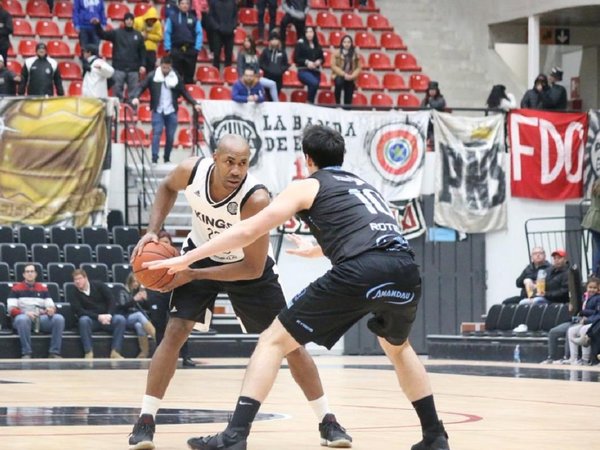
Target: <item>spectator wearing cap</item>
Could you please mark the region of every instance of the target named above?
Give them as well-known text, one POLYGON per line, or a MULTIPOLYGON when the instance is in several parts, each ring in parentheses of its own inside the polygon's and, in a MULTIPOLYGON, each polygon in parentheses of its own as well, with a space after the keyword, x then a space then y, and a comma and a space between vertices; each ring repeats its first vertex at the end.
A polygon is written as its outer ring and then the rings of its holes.
POLYGON ((88 44, 94 44, 98 47, 100 40, 95 30, 94 24, 91 22, 95 19, 99 20, 102 27, 106 26, 106 21, 104 0, 73 0, 72 22, 79 35, 79 40, 82 53, 88 44))
POLYGON ((88 44, 83 51, 83 57, 87 63, 84 67, 84 72, 82 88, 82 96, 87 97, 102 98, 104 99, 108 97, 108 79, 112 77, 114 73, 113 67, 104 60, 98 56, 98 48, 93 44, 88 44))
POLYGON ((549 89, 547 76, 544 74, 539 74, 535 79, 533 88, 526 91, 522 99, 520 104, 521 108, 534 109, 543 109, 542 98, 543 94, 549 89))
POLYGON ((126 83, 129 93, 136 89, 139 83, 140 77, 146 75, 145 62, 145 48, 144 39, 141 33, 133 29, 134 15, 128 12, 124 16, 124 27, 107 31, 102 28, 99 19, 92 19, 99 37, 113 43, 112 64, 114 69, 113 80, 113 95, 123 101, 124 95, 124 87, 126 83))
POLYGON ((10 70, 5 66, 3 57, 0 54, 0 96, 12 96, 16 95, 16 84, 20 82, 21 77, 10 70))
POLYGON ((8 61, 7 56, 8 50, 10 46, 10 41, 9 36, 13 33, 13 29, 12 16, 3 6, 3 2, 0 1, 0 54, 2 57, 5 64, 8 61))
POLYGON ((19 95, 40 96, 54 96, 54 91, 59 96, 64 96, 64 91, 61 76, 58 67, 57 61, 47 55, 47 48, 45 43, 38 43, 36 47, 36 55, 26 59, 23 66, 21 76, 21 82, 19 86, 19 95))
POLYGON ((563 75, 562 69, 558 67, 553 67, 548 77, 549 85, 550 85, 549 89, 544 92, 542 96, 542 100, 543 108, 547 110, 567 110, 567 93, 565 88, 557 83, 558 81, 562 81, 563 75))
POLYGON ((263 50, 259 58, 259 67, 263 70, 265 78, 275 81, 278 94, 282 90, 282 79, 285 72, 290 67, 286 52, 282 47, 280 37, 278 32, 274 30, 270 33, 268 46, 263 50))
MULTIPOLYGON (((557 249, 552 252, 552 264, 546 275, 545 285, 541 290, 539 288, 532 299, 527 298, 522 300, 519 304, 527 304, 531 303, 538 304, 561 303, 569 303, 568 274, 568 260, 566 251, 563 249, 557 249)), ((536 286, 540 286, 539 281, 536 286)))
POLYGON ((435 109, 439 111, 443 111, 446 107, 446 103, 445 99, 441 93, 439 87, 439 83, 436 81, 429 81, 428 87, 426 95, 421 104, 422 107, 435 109))
POLYGON ((163 39, 163 28, 157 11, 155 7, 151 7, 143 14, 135 18, 133 28, 141 33, 143 37, 146 51, 145 62, 145 67, 147 72, 153 71, 156 67, 158 46, 163 39))
POLYGON ((177 11, 173 13, 167 18, 165 26, 164 45, 166 51, 170 53, 173 61, 173 67, 183 79, 185 84, 194 84, 194 79, 197 56, 202 47, 202 43, 203 35, 201 23, 190 10, 190 0, 179 0, 177 11))

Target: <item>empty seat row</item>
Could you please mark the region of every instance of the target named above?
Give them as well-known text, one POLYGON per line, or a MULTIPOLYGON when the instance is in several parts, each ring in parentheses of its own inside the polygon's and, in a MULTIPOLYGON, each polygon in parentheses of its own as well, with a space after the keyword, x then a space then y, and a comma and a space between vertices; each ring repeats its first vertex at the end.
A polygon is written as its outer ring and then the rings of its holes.
POLYGON ((510 336, 515 335, 514 329, 523 324, 527 326, 527 331, 518 334, 529 336, 543 336, 547 334, 549 330, 559 324, 570 321, 571 317, 568 308, 568 304, 552 303, 547 305, 533 304, 518 305, 514 304, 510 305, 493 305, 488 312, 485 323, 485 330, 484 335, 497 336, 510 336))
POLYGON ((125 262, 117 263, 110 265, 104 263, 90 262, 83 262, 79 264, 57 262, 53 262, 43 265, 38 262, 19 262, 14 264, 12 272, 10 266, 4 262, 0 262, 0 282, 23 281, 24 270, 26 266, 33 265, 37 273, 37 281, 41 282, 45 281, 54 282, 61 284, 67 281, 72 281, 72 273, 77 268, 85 270, 89 279, 106 282, 111 281, 124 283, 131 270, 131 265, 125 262))

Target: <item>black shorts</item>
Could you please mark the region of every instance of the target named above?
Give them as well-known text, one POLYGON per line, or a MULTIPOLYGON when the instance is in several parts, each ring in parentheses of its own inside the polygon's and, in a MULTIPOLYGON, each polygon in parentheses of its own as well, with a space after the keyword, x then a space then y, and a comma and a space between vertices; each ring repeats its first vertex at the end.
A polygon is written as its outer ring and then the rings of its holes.
POLYGON ((420 272, 412 256, 404 251, 375 250, 360 255, 335 266, 324 275, 313 282, 293 298, 289 306, 282 310, 278 317, 289 333, 302 345, 312 341, 330 349, 344 334, 353 325, 369 312, 375 315, 369 322, 369 328, 378 335, 397 345, 406 340, 415 319, 421 288, 420 272))
MULTIPOLYGON (((268 327, 286 304, 283 292, 278 280, 278 276, 274 271, 274 261, 268 256, 264 272, 260 278, 251 280, 234 281, 230 282, 207 280, 195 280, 176 288, 172 294, 169 309, 169 316, 202 323, 208 326, 214 309, 214 303, 219 293, 224 293, 228 295, 236 315, 247 333, 260 333, 268 327)), ((190 266, 194 268, 201 268, 217 266, 223 264, 207 259, 195 262, 190 266)))

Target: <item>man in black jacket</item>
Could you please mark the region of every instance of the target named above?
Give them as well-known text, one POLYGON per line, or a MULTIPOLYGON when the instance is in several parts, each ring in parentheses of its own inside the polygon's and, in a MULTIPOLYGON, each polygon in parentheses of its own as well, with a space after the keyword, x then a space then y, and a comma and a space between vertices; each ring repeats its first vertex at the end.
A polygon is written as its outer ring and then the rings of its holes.
POLYGON ((181 95, 200 112, 200 103, 195 100, 185 88, 182 79, 172 67, 172 59, 169 55, 161 59, 160 67, 152 72, 139 84, 138 88, 131 92, 131 102, 136 108, 139 104, 139 97, 145 89, 150 88, 150 105, 152 112, 152 163, 158 163, 160 139, 164 127, 166 138, 164 153, 164 162, 169 164, 177 123, 178 99, 181 95))
POLYGON ((0 96, 16 96, 16 83, 20 82, 21 77, 5 67, 4 61, 2 56, 0 54, 0 96))
POLYGON ((285 48, 286 44, 286 34, 288 25, 293 24, 295 28, 298 39, 303 38, 305 29, 306 15, 309 9, 308 0, 284 0, 282 3, 282 8, 285 13, 280 23, 280 32, 282 47, 285 48))
POLYGON ((543 109, 548 110, 567 110, 567 93, 565 88, 561 85, 557 84, 558 81, 562 81, 563 73, 562 69, 558 67, 553 67, 548 77, 550 88, 545 91, 542 96, 543 109))
POLYGON ((236 0, 209 0, 209 14, 207 20, 214 39, 213 60, 213 66, 220 69, 220 59, 221 49, 224 48, 225 60, 225 66, 230 66, 232 63, 234 39, 234 31, 237 25, 237 14, 238 12, 236 0))
POLYGON ((3 8, 2 2, 0 2, 0 54, 2 57, 5 65, 7 61, 7 55, 10 44, 9 36, 13 33, 13 28, 12 17, 10 13, 3 8))
POLYGON ((518 304, 522 299, 532 297, 538 274, 540 269, 548 273, 551 268, 551 264, 546 259, 546 254, 544 249, 538 246, 531 249, 531 263, 526 266, 516 280, 516 287, 521 289, 520 295, 508 298, 502 302, 505 304, 518 304))
POLYGON ((124 84, 127 84, 127 88, 130 93, 138 87, 140 77, 146 74, 145 64, 145 48, 144 39, 141 33, 133 29, 134 15, 128 12, 124 16, 125 27, 108 31, 102 29, 99 19, 91 19, 96 28, 96 32, 102 39, 113 42, 112 64, 115 71, 113 75, 113 95, 122 100, 124 84))
POLYGON ((47 55, 47 46, 43 43, 38 43, 36 47, 36 56, 31 57, 26 59, 21 72, 21 82, 19 88, 19 95, 42 96, 54 96, 54 88, 58 96, 64 96, 64 91, 61 76, 58 67, 57 61, 47 55))

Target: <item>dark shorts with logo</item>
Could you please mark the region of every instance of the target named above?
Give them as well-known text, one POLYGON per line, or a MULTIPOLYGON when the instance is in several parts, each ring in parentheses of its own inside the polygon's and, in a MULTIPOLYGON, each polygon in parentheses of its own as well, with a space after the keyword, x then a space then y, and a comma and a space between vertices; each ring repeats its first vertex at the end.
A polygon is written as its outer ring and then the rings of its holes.
POLYGON ((421 284, 419 269, 411 255, 403 251, 389 250, 375 250, 363 254, 337 265, 294 297, 289 306, 282 310, 278 317, 289 333, 302 345, 312 342, 331 348, 353 324, 369 313, 374 314, 369 321, 369 328, 378 335, 385 338, 394 345, 399 345, 407 339, 414 321, 420 296, 421 284))
MULTIPOLYGON (((260 333, 268 327, 286 304, 283 292, 278 280, 278 276, 274 271, 275 264, 269 256, 263 274, 259 279, 228 282, 205 280, 196 280, 176 288, 172 293, 169 310, 170 316, 202 323, 209 325, 209 321, 212 314, 207 315, 207 311, 213 311, 216 298, 221 293, 227 294, 237 317, 241 322, 246 333, 260 333)), ((201 268, 218 266, 223 264, 207 259, 193 263, 191 268, 201 268)))

